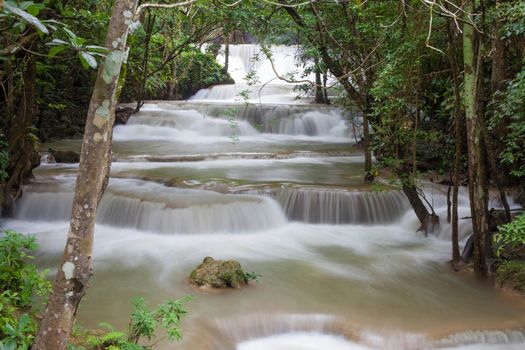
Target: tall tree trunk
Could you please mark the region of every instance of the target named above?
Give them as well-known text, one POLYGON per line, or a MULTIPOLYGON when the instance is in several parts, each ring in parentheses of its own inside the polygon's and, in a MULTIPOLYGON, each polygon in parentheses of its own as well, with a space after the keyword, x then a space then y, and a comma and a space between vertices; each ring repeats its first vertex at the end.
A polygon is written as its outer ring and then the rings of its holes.
POLYGON ((491 90, 492 94, 503 89, 505 87, 505 83, 507 76, 506 71, 505 58, 506 44, 504 39, 501 39, 499 32, 500 28, 500 24, 499 21, 496 21, 494 29, 494 46, 492 55, 491 76, 491 90))
POLYGON ((439 225, 439 217, 434 213, 430 213, 419 195, 417 188, 414 183, 410 181, 407 177, 410 174, 407 170, 406 174, 398 173, 398 177, 402 180, 402 189, 422 226, 417 231, 422 231, 426 234, 433 232, 435 226, 439 225))
POLYGON ((328 97, 328 91, 327 87, 328 75, 326 72, 323 72, 323 95, 325 103, 326 104, 330 104, 330 101, 328 97))
POLYGON ((24 179, 31 175, 31 170, 39 164, 39 156, 35 160, 34 140, 30 135, 33 118, 33 111, 35 95, 36 71, 36 56, 30 53, 25 69, 23 77, 23 88, 20 103, 16 114, 10 125, 8 136, 8 163, 6 171, 8 175, 8 179, 4 184, 2 190, 3 194, 2 209, 2 215, 6 216, 10 216, 14 207, 14 201, 20 196, 20 189, 24 179))
MULTIPOLYGON (((463 29, 464 84, 464 100, 466 116, 468 156, 469 189, 474 241, 474 269, 477 275, 482 276, 487 275, 486 256, 486 245, 488 225, 486 208, 485 204, 484 171, 482 151, 481 135, 478 116, 479 108, 477 104, 478 96, 478 79, 483 79, 476 74, 481 74, 480 70, 476 69, 476 56, 481 60, 482 56, 476 55, 474 41, 474 27, 468 23, 469 19, 467 15, 463 29)), ((467 0, 464 10, 469 14, 474 13, 474 0, 467 0)))
POLYGON ((372 160, 371 143, 370 136, 369 115, 368 111, 363 114, 363 141, 365 161, 365 172, 364 179, 365 183, 369 183, 373 182, 375 177, 372 171, 372 160))
MULTIPOLYGON (((339 63, 333 60, 329 53, 324 41, 322 33, 323 31, 321 27, 317 11, 314 2, 311 3, 312 10, 317 18, 317 30, 319 34, 318 40, 312 35, 308 35, 308 41, 317 48, 324 65, 328 68, 345 90, 349 99, 353 101, 363 114, 363 142, 365 157, 365 167, 364 182, 369 183, 374 180, 374 175, 372 171, 372 163, 369 120, 370 106, 363 97, 367 95, 367 91, 358 91, 352 84, 339 63)), ((284 6, 283 8, 296 24, 299 28, 306 28, 306 24, 301 16, 295 8, 289 6, 286 0, 277 1, 284 6)))
POLYGON ((314 62, 315 70, 315 102, 320 104, 324 104, 325 103, 322 79, 321 78, 321 71, 319 67, 319 59, 315 58, 314 62))
POLYGON ((453 185, 452 194, 452 204, 451 219, 452 233, 451 237, 452 243, 452 262, 457 263, 461 260, 461 255, 459 245, 458 222, 458 204, 459 178, 461 170, 462 148, 462 126, 463 120, 462 116, 461 101, 460 82, 459 78, 460 72, 457 62, 457 53, 456 42, 454 34, 455 27, 453 22, 449 20, 447 30, 448 28, 449 49, 448 56, 452 71, 454 100, 454 119, 455 141, 455 153, 454 166, 452 180, 453 185))
POLYGON ((155 20, 155 16, 152 18, 151 14, 148 9, 147 13, 146 30, 146 34, 144 48, 144 53, 142 61, 142 75, 140 84, 136 100, 136 105, 135 112, 138 112, 142 106, 144 102, 146 87, 148 76, 148 70, 149 50, 153 27, 155 20))
POLYGON ((57 272, 52 293, 50 297, 33 346, 32 350, 66 350, 76 312, 81 299, 87 290, 89 279, 92 273, 92 255, 96 210, 109 175, 111 135, 112 130, 120 70, 127 53, 126 40, 138 0, 117 0, 114 4, 106 40, 106 46, 110 51, 99 69, 88 112, 76 185, 69 232, 61 264, 57 272), (118 43, 116 48, 112 43, 118 43))
MULTIPOLYGON (((505 61, 506 44, 504 39, 501 39, 499 31, 501 26, 500 22, 496 21, 494 28, 494 46, 492 55, 491 76, 491 93, 495 98, 494 94, 504 88, 507 77, 505 61)), ((510 222, 511 218, 510 207, 507 200, 505 192, 503 188, 504 181, 503 177, 498 170, 496 153, 497 155, 502 148, 498 144, 494 144, 491 138, 492 136, 487 129, 484 122, 481 126, 486 149, 492 175, 499 192, 501 202, 505 210, 506 218, 507 222, 510 222)), ((496 129, 496 133, 502 141, 505 136, 505 132, 506 128, 501 127, 506 124, 504 120, 496 129)), ((500 1, 496 1, 498 4, 500 1)))
POLYGON ((229 60, 230 52, 229 54, 230 48, 230 33, 226 33, 225 31, 224 35, 225 39, 225 51, 224 55, 225 57, 224 72, 227 73, 229 68, 229 60))

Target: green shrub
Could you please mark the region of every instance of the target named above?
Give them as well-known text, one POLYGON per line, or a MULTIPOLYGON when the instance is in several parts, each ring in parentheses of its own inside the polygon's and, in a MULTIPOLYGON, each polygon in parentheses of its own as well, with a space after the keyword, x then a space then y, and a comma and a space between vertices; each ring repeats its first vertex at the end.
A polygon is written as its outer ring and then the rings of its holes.
POLYGON ((497 247, 497 255, 500 256, 503 251, 507 249, 517 249, 525 245, 525 214, 521 214, 515 218, 512 222, 498 227, 498 232, 494 236, 494 241, 497 247))
POLYGON ((27 236, 11 231, 5 231, 4 236, 0 238, 0 349, 4 350, 24 350, 29 348, 34 337, 37 327, 36 313, 50 291, 51 285, 45 278, 47 271, 39 273, 35 265, 28 262, 34 258, 29 254, 37 248, 35 237, 27 236))
POLYGON ((148 350, 153 348, 162 338, 153 342, 153 344, 143 345, 147 342, 151 342, 155 338, 155 334, 160 327, 164 328, 169 341, 181 340, 182 336, 180 325, 182 318, 187 312, 183 307, 183 303, 191 299, 190 295, 178 300, 169 300, 153 309, 149 308, 144 298, 138 298, 133 303, 134 307, 129 325, 129 334, 114 330, 111 325, 104 323, 98 325, 108 330, 105 332, 94 334, 90 334, 86 331, 75 337, 78 340, 76 345, 70 345, 70 350, 94 349, 101 350, 148 350))

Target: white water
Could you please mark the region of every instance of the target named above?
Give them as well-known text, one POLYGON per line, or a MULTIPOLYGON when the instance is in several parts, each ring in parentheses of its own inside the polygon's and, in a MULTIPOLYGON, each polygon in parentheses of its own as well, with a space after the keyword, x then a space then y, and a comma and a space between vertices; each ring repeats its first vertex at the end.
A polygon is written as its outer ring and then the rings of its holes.
MULTIPOLYGON (((94 274, 90 288, 79 309, 79 322, 91 328, 104 320, 125 331, 132 298, 144 295, 152 304, 194 293, 196 299, 188 304, 189 314, 183 326, 184 342, 175 346, 163 342, 160 349, 225 350, 468 349, 524 349, 525 305, 502 294, 490 284, 450 273, 447 263, 450 257, 450 228, 445 222, 446 188, 428 185, 425 194, 443 220, 439 230, 427 238, 415 233, 419 224, 400 191, 373 192, 362 183, 363 157, 352 148, 353 139, 345 128, 348 115, 337 108, 299 105, 293 97, 292 86, 273 81, 263 97, 271 105, 235 105, 233 92, 242 85, 202 92, 193 101, 150 103, 126 125, 115 127, 114 159, 109 186, 99 206, 94 245, 94 274), (205 256, 239 260, 245 269, 262 275, 259 283, 252 283, 248 288, 224 293, 207 293, 190 288, 186 277, 205 256), (211 101, 222 94, 221 101, 211 101)), ((65 243, 77 165, 44 164, 35 171, 37 178, 25 188, 13 219, 2 222, 2 227, 36 235, 41 246, 36 261, 54 273, 65 243)), ((255 46, 232 47, 231 67, 233 75, 247 72, 255 46)), ((293 49, 279 48, 278 67, 293 69, 293 49)), ((470 216, 464 188, 460 195, 460 216, 470 216)), ((471 231, 467 220, 461 220, 460 235, 463 243, 471 231)), ((60 149, 74 149, 80 142, 68 141, 52 145, 60 149)), ((260 61, 253 68, 266 77, 272 72, 260 61)))
MULTIPOLYGON (((293 91, 296 84, 287 83, 278 77, 295 80, 301 80, 308 79, 313 82, 314 78, 310 75, 305 76, 304 68, 299 64, 296 58, 298 53, 296 48, 285 46, 271 46, 272 59, 275 64, 273 69, 271 62, 262 52, 258 45, 247 44, 230 46, 229 63, 229 73, 235 81, 236 85, 223 85, 201 90, 191 97, 191 101, 243 102, 247 100, 255 103, 292 104, 307 100, 308 97, 293 91), (255 79, 247 85, 246 77, 249 72, 253 72, 255 79)), ((224 62, 224 54, 218 56, 218 62, 224 62)))
MULTIPOLYGON (((229 195, 221 194, 211 191, 177 189, 140 181, 118 180, 114 179, 110 184, 100 203, 97 213, 97 222, 118 227, 126 227, 153 232, 165 233, 242 232, 258 230, 283 225, 286 220, 279 206, 274 200, 264 197, 229 195)), ((73 200, 72 184, 66 184, 56 188, 43 188, 54 192, 39 192, 30 188, 28 192, 17 204, 15 215, 17 219, 36 221, 65 221, 69 219, 73 200)))
POLYGON ((294 333, 290 334, 277 335, 266 338, 243 342, 237 346, 237 350, 264 350, 268 349, 279 350, 316 350, 321 349, 344 350, 369 350, 369 347, 362 346, 346 340, 342 337, 315 333, 294 333))

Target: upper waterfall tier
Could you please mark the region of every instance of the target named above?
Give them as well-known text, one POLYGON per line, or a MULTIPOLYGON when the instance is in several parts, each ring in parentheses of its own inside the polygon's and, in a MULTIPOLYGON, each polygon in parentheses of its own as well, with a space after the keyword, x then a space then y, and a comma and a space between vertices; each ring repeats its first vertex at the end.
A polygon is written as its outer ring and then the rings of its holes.
POLYGON ((252 107, 226 108, 220 108, 216 106, 212 109, 198 108, 198 110, 188 109, 167 108, 163 105, 146 105, 141 112, 133 115, 126 125, 120 125, 115 128, 114 136, 116 141, 131 139, 161 139, 182 141, 188 139, 193 143, 197 137, 201 140, 205 138, 212 138, 208 141, 221 141, 216 137, 233 137, 252 136, 262 133, 314 136, 324 136, 338 138, 346 138, 349 133, 344 114, 340 110, 327 108, 319 110, 300 108, 281 107, 265 108, 252 107))
MULTIPOLYGON (((297 47, 281 45, 273 45, 269 47, 271 54, 271 60, 269 60, 262 50, 261 45, 251 44, 244 44, 240 45, 229 45, 229 59, 228 72, 237 84, 245 82, 246 75, 251 72, 255 74, 258 81, 262 84, 274 85, 286 83, 278 78, 278 76, 290 78, 292 77, 296 80, 305 79, 309 79, 313 81, 315 78, 310 74, 305 72, 304 66, 298 60, 300 54, 297 47)), ((225 64, 224 46, 217 57, 218 63, 225 64)))
MULTIPOLYGON (((296 47, 280 45, 270 47, 271 61, 258 45, 246 44, 244 45, 233 45, 229 46, 228 72, 235 81, 236 85, 222 85, 198 91, 190 100, 203 101, 242 102, 246 101, 258 103, 278 103, 291 104, 310 99, 306 93, 293 90, 298 85, 279 79, 284 77, 288 80, 315 80, 311 73, 306 73, 305 68, 298 60, 299 53, 296 47)), ((217 58, 219 63, 225 64, 224 46, 217 58)))

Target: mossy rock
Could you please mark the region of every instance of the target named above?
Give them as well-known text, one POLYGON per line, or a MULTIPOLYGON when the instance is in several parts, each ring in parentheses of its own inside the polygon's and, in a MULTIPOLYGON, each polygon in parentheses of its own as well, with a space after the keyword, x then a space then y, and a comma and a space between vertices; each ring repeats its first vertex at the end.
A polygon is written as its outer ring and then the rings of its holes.
POLYGON ((225 260, 227 261, 216 260, 211 257, 206 257, 200 265, 191 272, 189 279, 192 285, 203 288, 240 288, 248 283, 248 279, 239 262, 234 260, 225 260))
POLYGON ((49 152, 53 157, 56 163, 78 163, 80 160, 80 154, 76 152, 72 151, 64 151, 56 150, 49 148, 49 152))
POLYGON ((504 262, 497 270, 496 273, 496 284, 500 287, 507 287, 525 294, 525 261, 511 261, 513 260, 504 262))

